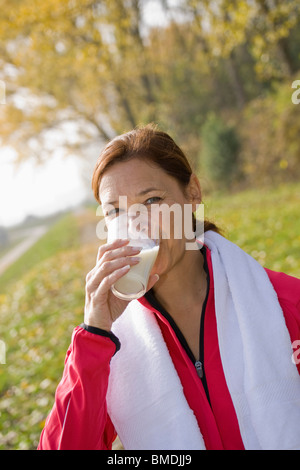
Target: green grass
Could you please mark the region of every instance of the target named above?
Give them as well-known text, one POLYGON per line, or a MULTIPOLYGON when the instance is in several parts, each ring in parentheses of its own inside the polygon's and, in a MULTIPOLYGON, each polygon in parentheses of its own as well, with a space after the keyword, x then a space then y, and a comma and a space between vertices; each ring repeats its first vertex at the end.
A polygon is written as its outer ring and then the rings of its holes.
POLYGON ((76 248, 78 245, 77 228, 75 220, 71 215, 67 215, 59 220, 42 238, 24 254, 0 276, 0 294, 4 293, 11 282, 15 282, 19 278, 20 278, 34 266, 40 262, 62 251, 71 247, 76 248))
MULTIPOLYGON (((5 287, 0 294, 0 339, 6 343, 6 364, 0 366, 0 449, 35 449, 46 418, 53 405, 55 390, 62 373, 66 351, 69 345, 73 328, 82 322, 83 316, 85 276, 87 270, 86 261, 90 256, 93 263, 96 255, 95 247, 88 248, 80 243, 79 226, 85 223, 84 218, 79 221, 70 215, 63 218, 0 278, 0 284, 5 287)), ((254 190, 232 195, 219 195, 208 198, 205 202, 206 217, 212 219, 223 229, 226 236, 254 257, 263 265, 272 269, 300 277, 300 184, 280 186, 271 190, 254 190)))
POLYGON ((300 278, 300 184, 299 184, 283 185, 274 189, 256 190, 251 190, 232 195, 220 195, 208 198, 205 202, 205 216, 215 222, 223 231, 225 236, 238 245, 260 262, 263 266, 276 271, 281 271, 300 278))
POLYGON ((0 366, 0 449, 35 449, 46 417, 53 404, 55 390, 63 369, 64 359, 73 328, 81 322, 84 302, 84 279, 82 254, 79 248, 79 233, 75 218, 68 216, 62 219, 23 256, 11 268, 9 274, 5 279, 7 288, 5 294, 0 295, 0 339, 6 343, 6 364, 0 366))

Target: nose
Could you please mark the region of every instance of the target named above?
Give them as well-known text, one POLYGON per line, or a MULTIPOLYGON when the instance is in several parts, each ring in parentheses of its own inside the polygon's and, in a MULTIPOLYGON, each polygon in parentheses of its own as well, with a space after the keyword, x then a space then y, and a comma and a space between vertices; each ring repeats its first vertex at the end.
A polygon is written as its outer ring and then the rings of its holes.
POLYGON ((128 226, 129 232, 134 233, 139 236, 143 238, 147 237, 150 225, 149 224, 148 210, 145 205, 139 204, 135 204, 135 209, 129 208, 128 215, 128 226))

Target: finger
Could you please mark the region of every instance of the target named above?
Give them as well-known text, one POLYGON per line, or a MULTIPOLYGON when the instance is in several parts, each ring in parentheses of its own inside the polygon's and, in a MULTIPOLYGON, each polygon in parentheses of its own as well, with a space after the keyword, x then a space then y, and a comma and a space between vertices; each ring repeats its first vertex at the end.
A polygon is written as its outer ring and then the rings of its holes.
POLYGON ((107 293, 111 288, 114 283, 115 283, 129 271, 131 266, 128 264, 124 266, 123 267, 116 270, 107 276, 103 279, 95 293, 95 297, 96 297, 101 294, 107 293))
POLYGON ((116 270, 120 269, 127 265, 132 266, 138 264, 140 261, 140 257, 130 256, 132 257, 125 257, 119 258, 109 261, 102 262, 101 264, 97 265, 94 269, 93 275, 89 278, 87 287, 88 291, 93 291, 101 283, 103 279, 111 274, 116 270))
POLYGON ((109 243, 107 243, 100 246, 98 250, 97 261, 97 263, 102 256, 103 256, 105 252, 124 246, 129 244, 129 240, 123 239, 119 239, 109 243))
POLYGON ((125 245, 125 246, 118 248, 106 251, 102 256, 102 257, 99 261, 105 262, 108 261, 122 257, 130 257, 136 255, 138 255, 141 251, 141 247, 136 247, 125 245))
POLYGON ((95 274, 97 274, 99 269, 104 262, 119 258, 130 257, 140 254, 141 248, 130 246, 128 246, 128 240, 118 240, 114 242, 114 243, 99 247, 98 252, 97 258, 97 262, 93 269, 87 274, 86 278, 86 282, 87 282, 95 277, 95 274), (118 248, 119 245, 123 245, 122 246, 118 248))

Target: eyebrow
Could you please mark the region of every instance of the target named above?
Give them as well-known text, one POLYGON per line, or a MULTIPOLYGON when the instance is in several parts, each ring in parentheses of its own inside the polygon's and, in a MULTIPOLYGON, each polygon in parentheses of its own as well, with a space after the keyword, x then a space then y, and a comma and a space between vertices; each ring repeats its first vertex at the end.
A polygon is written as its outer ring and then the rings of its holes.
POLYGON ((142 196, 150 192, 155 191, 159 191, 159 189, 154 187, 149 187, 151 188, 148 188, 144 190, 143 190, 136 195, 138 196, 142 196))
MULTIPOLYGON (((136 194, 136 196, 145 196, 143 195, 150 193, 148 192, 157 191, 162 191, 159 189, 154 187, 150 187, 148 188, 147 188, 143 190, 136 194)), ((111 201, 107 203, 105 203, 111 205, 115 205, 118 201, 111 201)))

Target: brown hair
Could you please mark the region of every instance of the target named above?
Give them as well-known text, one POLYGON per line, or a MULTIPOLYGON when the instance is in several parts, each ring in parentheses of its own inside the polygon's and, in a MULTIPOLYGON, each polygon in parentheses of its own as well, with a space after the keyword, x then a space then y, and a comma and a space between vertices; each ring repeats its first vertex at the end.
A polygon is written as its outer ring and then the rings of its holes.
MULTIPOLYGON (((135 158, 150 160, 178 181, 182 185, 183 189, 188 185, 192 173, 192 169, 188 160, 183 152, 168 134, 159 130, 152 123, 145 126, 136 128, 126 133, 116 137, 105 146, 98 159, 94 171, 92 181, 92 188, 96 199, 100 204, 99 193, 99 186, 101 178, 107 169, 116 163, 126 161, 135 158)), ((219 232, 215 224, 206 220, 204 223, 204 231, 213 230, 219 232)))

